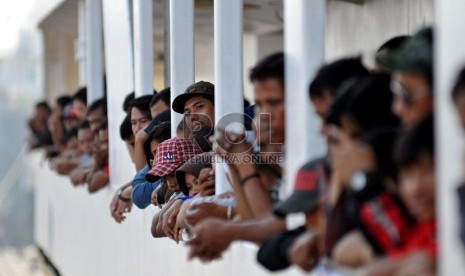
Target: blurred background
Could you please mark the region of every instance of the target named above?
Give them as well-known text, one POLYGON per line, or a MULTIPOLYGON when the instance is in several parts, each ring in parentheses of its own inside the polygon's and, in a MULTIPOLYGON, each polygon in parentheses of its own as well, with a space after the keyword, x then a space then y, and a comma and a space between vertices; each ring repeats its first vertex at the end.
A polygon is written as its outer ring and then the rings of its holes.
POLYGON ((31 15, 35 4, 35 0, 0 1, 0 33, 2 38, 0 44, 0 186, 0 275, 45 275, 40 268, 40 261, 39 254, 33 246, 33 191, 25 159, 25 140, 27 136, 26 119, 32 113, 31 108, 34 102, 40 99, 39 83, 40 69, 40 36, 34 25, 34 20, 31 15))

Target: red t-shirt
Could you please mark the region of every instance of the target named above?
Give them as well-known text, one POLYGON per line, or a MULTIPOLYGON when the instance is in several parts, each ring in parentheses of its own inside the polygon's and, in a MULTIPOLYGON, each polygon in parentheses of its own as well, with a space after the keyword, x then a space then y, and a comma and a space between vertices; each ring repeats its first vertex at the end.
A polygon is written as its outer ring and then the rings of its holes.
POLYGON ((436 258, 437 254, 436 227, 436 220, 431 221, 423 222, 415 224, 410 230, 406 233, 404 241, 403 246, 395 249, 388 252, 389 257, 394 259, 398 259, 410 254, 416 251, 423 251, 425 252, 434 258, 436 258))

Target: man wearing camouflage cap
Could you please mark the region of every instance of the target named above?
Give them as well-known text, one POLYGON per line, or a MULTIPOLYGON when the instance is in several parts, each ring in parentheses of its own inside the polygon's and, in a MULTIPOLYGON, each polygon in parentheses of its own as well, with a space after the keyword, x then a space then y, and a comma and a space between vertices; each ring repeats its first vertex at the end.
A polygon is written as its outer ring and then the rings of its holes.
POLYGON ((405 126, 410 126, 414 124, 432 113, 433 107, 433 28, 426 28, 421 30, 408 40, 397 50, 377 56, 377 61, 380 65, 389 70, 393 73, 391 89, 395 95, 392 108, 394 113, 401 119, 405 126))
POLYGON ((212 83, 204 81, 199 81, 189 86, 184 93, 177 96, 172 103, 172 109, 176 112, 184 115, 184 119, 187 126, 191 131, 199 129, 204 126, 210 127, 214 127, 215 122, 214 111, 214 86, 212 83))

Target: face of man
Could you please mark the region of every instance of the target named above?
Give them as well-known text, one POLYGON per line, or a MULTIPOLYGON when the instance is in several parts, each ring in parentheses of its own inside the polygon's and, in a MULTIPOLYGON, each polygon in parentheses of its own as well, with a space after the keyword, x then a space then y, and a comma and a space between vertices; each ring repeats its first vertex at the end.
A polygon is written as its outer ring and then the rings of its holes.
POLYGON ((257 135, 259 143, 264 144, 283 144, 285 140, 285 103, 284 101, 285 97, 284 90, 279 80, 270 78, 265 80, 253 82, 254 94, 256 104, 255 107, 255 117, 258 118, 258 131, 257 135))
POLYGON ((394 73, 393 88, 394 98, 392 106, 393 113, 397 115, 402 121, 407 126, 414 124, 422 119, 431 113, 433 109, 433 97, 431 88, 425 76, 421 74, 403 73, 394 73))
POLYGON ((195 96, 186 101, 184 108, 184 115, 185 121, 187 126, 191 131, 199 129, 203 126, 215 127, 214 126, 215 119, 214 114, 214 107, 212 102, 208 99, 201 96, 195 96))
POLYGON ((134 107, 131 110, 131 121, 132 131, 135 136, 140 130, 141 130, 145 129, 149 124, 151 120, 148 118, 144 116, 144 115, 138 108, 134 107))
POLYGON ((92 153, 93 143, 94 137, 93 139, 92 130, 91 132, 90 128, 85 128, 83 129, 79 129, 78 134, 78 140, 79 146, 81 150, 84 154, 90 154, 92 153))
POLYGON ((167 181, 168 188, 174 192, 178 192, 180 189, 176 178, 173 172, 172 174, 165 176, 166 181, 167 181))
POLYGON ((97 132, 101 123, 105 120, 105 115, 103 111, 103 108, 99 108, 93 111, 88 114, 87 119, 89 123, 90 127, 93 132, 97 132))
POLYGON ((159 114, 164 111, 168 110, 169 108, 162 100, 158 100, 151 108, 150 106, 150 110, 152 118, 154 118, 159 114))
POLYGON ((74 100, 73 103, 73 105, 76 111, 76 115, 80 122, 82 122, 86 120, 87 114, 87 107, 84 103, 79 100, 74 100))
POLYGON ((107 151, 108 151, 109 148, 108 143, 109 145, 108 138, 108 129, 104 129, 106 130, 100 130, 99 133, 99 144, 100 150, 107 151))
POLYGON ((435 215, 435 182, 434 165, 431 156, 426 156, 426 155, 420 158, 419 162, 402 169, 400 173, 400 194, 402 199, 411 215, 418 221, 425 221, 433 219, 435 215))

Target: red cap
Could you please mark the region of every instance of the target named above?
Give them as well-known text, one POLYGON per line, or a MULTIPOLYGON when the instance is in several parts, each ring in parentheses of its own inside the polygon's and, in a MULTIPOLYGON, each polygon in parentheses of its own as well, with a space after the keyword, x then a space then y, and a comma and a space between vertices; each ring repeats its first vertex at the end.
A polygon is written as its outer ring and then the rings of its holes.
POLYGON ((194 156, 201 153, 201 151, 191 140, 183 138, 174 137, 163 142, 159 144, 155 158, 155 164, 153 168, 146 174, 146 180, 150 182, 154 182, 160 178, 166 176, 175 172, 177 168, 181 166, 185 162, 194 156))

